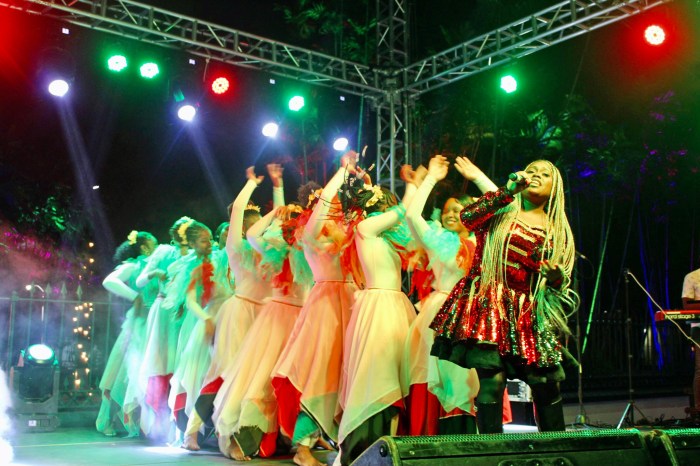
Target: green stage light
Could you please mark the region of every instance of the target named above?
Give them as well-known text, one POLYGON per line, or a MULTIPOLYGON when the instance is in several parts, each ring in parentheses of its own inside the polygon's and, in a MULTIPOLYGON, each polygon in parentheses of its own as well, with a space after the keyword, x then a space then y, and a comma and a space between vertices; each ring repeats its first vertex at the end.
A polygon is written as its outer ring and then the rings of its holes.
POLYGON ((127 60, 125 56, 121 55, 114 55, 110 56, 107 62, 108 67, 109 71, 120 72, 127 67, 127 60))
POLYGON ((508 94, 515 92, 517 89, 517 80, 511 75, 506 75, 501 78, 500 83, 500 88, 504 90, 508 94))
POLYGON ((289 109, 293 111, 299 111, 303 108, 305 104, 305 99, 301 96, 297 95, 292 97, 289 101, 289 109))
POLYGON ((142 77, 149 79, 153 78, 159 74, 159 68, 157 64, 153 62, 148 62, 143 64, 140 68, 140 73, 142 77))

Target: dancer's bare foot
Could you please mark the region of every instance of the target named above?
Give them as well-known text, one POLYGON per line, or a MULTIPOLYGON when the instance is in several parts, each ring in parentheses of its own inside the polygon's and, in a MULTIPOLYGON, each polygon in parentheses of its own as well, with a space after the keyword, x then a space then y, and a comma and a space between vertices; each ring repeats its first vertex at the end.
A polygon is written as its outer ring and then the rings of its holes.
POLYGON ((181 446, 184 449, 191 451, 199 451, 200 447, 197 441, 197 434, 195 433, 193 434, 189 434, 185 436, 183 442, 181 446))
POLYGON ((236 442, 236 441, 232 439, 231 444, 229 448, 229 453, 230 457, 236 461, 250 461, 251 457, 245 455, 240 448, 236 442))
POLYGON ((316 443, 316 446, 318 446, 326 450, 333 451, 337 450, 336 449, 332 444, 327 441, 322 436, 320 437, 319 437, 316 443))
POLYGON ((320 462, 311 454, 309 447, 299 445, 297 451, 293 459, 294 463, 300 466, 325 466, 320 462))

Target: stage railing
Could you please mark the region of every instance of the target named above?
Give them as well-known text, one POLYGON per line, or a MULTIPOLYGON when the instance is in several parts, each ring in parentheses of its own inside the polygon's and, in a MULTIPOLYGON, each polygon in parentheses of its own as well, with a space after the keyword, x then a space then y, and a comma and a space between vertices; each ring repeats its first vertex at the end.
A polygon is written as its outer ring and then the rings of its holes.
POLYGON ((21 351, 32 344, 43 343, 55 350, 61 370, 59 409, 72 409, 91 408, 99 403, 100 397, 98 386, 108 355, 120 330, 127 306, 126 302, 116 299, 101 290, 88 299, 79 289, 70 297, 64 285, 58 292, 48 284, 45 288, 33 284, 33 289, 13 292, 10 297, 0 297, 0 330, 0 362, 5 370, 18 363, 21 351))

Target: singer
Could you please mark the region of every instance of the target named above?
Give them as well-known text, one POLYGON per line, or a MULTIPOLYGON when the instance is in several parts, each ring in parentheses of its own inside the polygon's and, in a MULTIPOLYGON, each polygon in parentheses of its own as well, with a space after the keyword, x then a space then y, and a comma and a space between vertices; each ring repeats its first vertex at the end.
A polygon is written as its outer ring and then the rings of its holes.
POLYGON ((536 409, 536 418, 540 431, 556 431, 565 429, 559 384, 564 378, 563 365, 577 363, 559 341, 561 335, 570 333, 566 323, 569 312, 573 312, 578 304, 578 296, 569 288, 575 257, 573 236, 565 212, 563 181, 559 171, 550 161, 538 160, 528 165, 525 170, 511 175, 505 187, 486 194, 463 210, 460 215, 462 223, 476 234, 477 245, 471 270, 454 288, 431 324, 436 333, 431 354, 465 367, 477 369, 481 388, 477 396, 477 420, 480 433, 502 433, 502 401, 507 378, 518 378, 530 384, 536 409))

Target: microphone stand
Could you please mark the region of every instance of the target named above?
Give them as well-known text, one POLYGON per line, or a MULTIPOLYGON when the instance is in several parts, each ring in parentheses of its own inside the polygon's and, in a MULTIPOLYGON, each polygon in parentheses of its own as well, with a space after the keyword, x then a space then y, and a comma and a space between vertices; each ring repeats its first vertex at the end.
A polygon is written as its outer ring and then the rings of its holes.
POLYGON ((635 409, 646 419, 644 413, 636 406, 634 398, 634 393, 632 373, 632 361, 633 357, 631 347, 631 320, 629 306, 629 278, 630 272, 628 268, 623 271, 625 279, 625 304, 626 324, 625 328, 627 356, 628 380, 628 390, 629 400, 616 427, 619 430, 625 420, 628 427, 635 427, 635 422, 634 414, 635 409))
MULTIPOLYGON (((582 384, 583 374, 583 364, 581 350, 581 334, 580 311, 580 307, 576 312, 576 343, 577 359, 579 364, 578 371, 578 385, 577 389, 578 401, 578 413, 574 422, 575 425, 587 425, 587 418, 584 407, 583 400, 583 388, 582 384)), ((579 290, 578 275, 578 271, 575 271, 573 276, 574 280, 574 290, 577 294, 579 290)))

